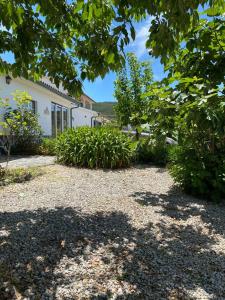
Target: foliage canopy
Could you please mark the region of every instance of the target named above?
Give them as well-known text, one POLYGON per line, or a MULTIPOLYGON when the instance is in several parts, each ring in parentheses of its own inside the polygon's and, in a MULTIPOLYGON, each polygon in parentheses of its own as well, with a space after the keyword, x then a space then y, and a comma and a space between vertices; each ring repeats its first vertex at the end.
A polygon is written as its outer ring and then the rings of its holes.
POLYGON ((160 57, 164 64, 170 57, 174 55, 185 35, 191 28, 199 23, 199 16, 198 12, 199 5, 207 5, 209 14, 213 12, 220 13, 225 5, 223 0, 175 0, 154 0, 150 1, 116 0, 77 0, 69 1, 33 0, 29 1, 21 0, 14 1, 2 0, 0 4, 0 53, 13 52, 15 61, 10 64, 0 59, 0 72, 10 73, 14 76, 20 76, 37 79, 46 74, 58 86, 60 82, 73 94, 81 89, 82 82, 85 78, 92 80, 98 76, 103 76, 110 70, 118 70, 124 62, 123 49, 135 36, 134 22, 151 17, 148 40, 146 45, 153 56, 160 57))
POLYGON ((172 161, 171 172, 177 182, 187 190, 199 195, 217 199, 224 197, 225 185, 225 116, 225 89, 224 85, 225 73, 225 20, 220 16, 214 16, 213 18, 203 19, 191 30, 185 36, 185 46, 178 50, 175 58, 171 57, 167 64, 168 76, 165 80, 150 87, 148 95, 154 97, 151 102, 148 116, 152 131, 157 135, 170 135, 178 140, 180 147, 172 156, 172 161))

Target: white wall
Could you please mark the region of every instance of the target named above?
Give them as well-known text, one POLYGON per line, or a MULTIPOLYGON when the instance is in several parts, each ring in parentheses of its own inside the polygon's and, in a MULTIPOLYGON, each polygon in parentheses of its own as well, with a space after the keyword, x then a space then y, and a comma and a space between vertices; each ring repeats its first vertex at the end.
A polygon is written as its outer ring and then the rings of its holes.
MULTIPOLYGON (((91 128, 91 118, 98 115, 97 112, 81 107, 77 108, 72 111, 72 126, 75 127, 86 126, 90 126, 91 128)), ((94 123, 94 119, 92 119, 93 125, 94 123)))
MULTIPOLYGON (((45 88, 38 85, 28 80, 20 78, 12 79, 11 84, 6 84, 5 76, 0 76, 0 98, 11 98, 11 104, 13 107, 13 94, 16 90, 25 91, 31 96, 33 100, 37 101, 37 112, 40 124, 43 130, 45 135, 51 135, 51 102, 59 104, 70 109, 77 105, 72 103, 68 100, 61 97, 45 88)), ((97 116, 97 112, 82 108, 77 108, 72 111, 72 127, 87 126, 91 126, 91 116, 97 116)), ((70 118, 70 110, 69 113, 69 127, 71 123, 70 118)))

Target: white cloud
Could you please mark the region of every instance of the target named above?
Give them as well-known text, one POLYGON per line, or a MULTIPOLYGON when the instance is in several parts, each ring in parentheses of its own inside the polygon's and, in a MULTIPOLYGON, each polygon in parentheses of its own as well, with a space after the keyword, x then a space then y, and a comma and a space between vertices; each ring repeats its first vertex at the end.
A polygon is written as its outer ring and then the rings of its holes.
POLYGON ((138 58, 140 58, 145 54, 148 52, 145 45, 149 35, 149 30, 153 17, 149 17, 139 28, 136 28, 136 39, 130 44, 129 49, 129 50, 134 51, 138 58))

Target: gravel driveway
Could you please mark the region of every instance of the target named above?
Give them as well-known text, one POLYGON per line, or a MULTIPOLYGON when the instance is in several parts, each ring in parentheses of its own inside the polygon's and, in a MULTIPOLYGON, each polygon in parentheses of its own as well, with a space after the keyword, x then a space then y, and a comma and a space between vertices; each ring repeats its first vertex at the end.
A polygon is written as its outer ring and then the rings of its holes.
POLYGON ((28 183, 8 186, 0 189, 0 299, 70 300, 83 299, 137 299, 170 300, 201 299, 225 299, 225 207, 198 200, 184 195, 174 188, 172 180, 165 170, 151 167, 137 167, 120 171, 85 170, 54 165, 46 168, 47 173, 28 183))

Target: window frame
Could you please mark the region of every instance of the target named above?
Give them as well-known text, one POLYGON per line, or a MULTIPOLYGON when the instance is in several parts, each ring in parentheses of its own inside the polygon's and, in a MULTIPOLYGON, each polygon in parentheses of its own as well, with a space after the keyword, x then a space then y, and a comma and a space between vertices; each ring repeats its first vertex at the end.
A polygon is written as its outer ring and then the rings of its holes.
POLYGON ((51 102, 51 126, 52 136, 56 137, 58 135, 68 128, 69 128, 69 108, 60 104, 59 104, 55 102, 51 102), (58 129, 57 108, 60 108, 61 110, 61 116, 60 121, 61 119, 60 129, 58 133, 58 129), (54 119, 55 127, 54 131, 56 132, 53 132, 53 123, 52 114, 53 110, 52 109, 54 105, 54 119), (64 119, 64 111, 66 110, 67 119, 66 122, 67 126, 65 126, 64 119))
POLYGON ((29 111, 30 111, 34 114, 36 115, 37 113, 37 101, 33 99, 31 99, 28 105, 28 107, 29 111))

